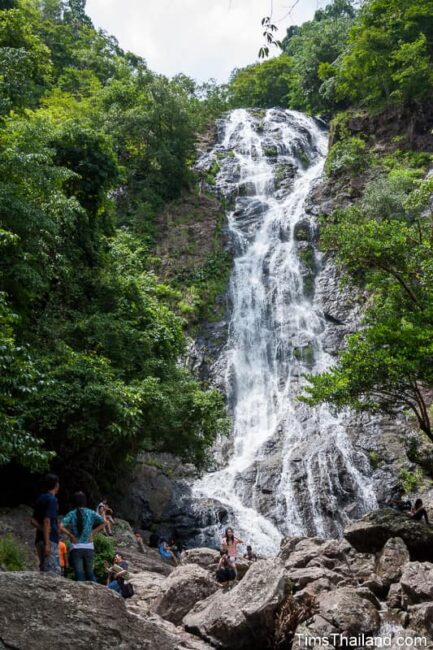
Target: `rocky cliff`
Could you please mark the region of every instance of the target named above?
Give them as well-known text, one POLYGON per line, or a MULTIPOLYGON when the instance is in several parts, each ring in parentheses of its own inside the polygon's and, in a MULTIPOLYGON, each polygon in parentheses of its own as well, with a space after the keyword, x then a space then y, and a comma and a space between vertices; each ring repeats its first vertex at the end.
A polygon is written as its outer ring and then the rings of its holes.
MULTIPOLYGON (((315 311, 322 313, 323 327, 321 345, 325 354, 335 358, 347 335, 357 330, 367 296, 341 284, 341 278, 333 259, 319 252, 318 217, 350 203, 357 197, 366 179, 358 179, 356 187, 348 183, 335 184, 322 177, 314 182, 305 201, 304 215, 295 228, 293 235, 298 257, 301 261, 304 289, 312 298, 315 311)), ((204 544, 214 543, 216 532, 233 520, 234 514, 229 504, 215 500, 212 496, 199 500, 190 491, 195 477, 191 467, 182 468, 172 459, 165 457, 148 459, 143 457, 139 462, 127 494, 116 504, 122 515, 142 527, 153 527, 163 533, 174 531, 188 543, 204 544)), ((344 429, 353 457, 351 461, 368 478, 379 504, 385 503, 401 477, 402 470, 413 471, 415 467, 407 457, 407 445, 418 437, 404 414, 395 418, 345 414, 344 429)), ((249 232, 262 213, 254 194, 253 182, 240 179, 239 165, 232 148, 225 149, 221 144, 227 129, 227 120, 220 120, 214 143, 208 141, 199 163, 203 191, 213 192, 249 232)), ((271 519, 283 531, 288 509, 281 508, 281 490, 276 490, 288 457, 284 435, 285 422, 278 425, 262 450, 263 459, 242 472, 235 485, 245 505, 253 504, 258 512, 271 519)), ((287 153, 277 132, 286 119, 284 111, 273 113, 272 121, 266 122, 264 111, 252 111, 252 128, 263 141, 266 162, 272 169, 275 195, 280 202, 290 195, 304 165, 308 166, 316 153, 304 132, 293 142, 301 162, 298 167, 286 159, 287 153)), ((233 408, 227 381, 227 341, 233 301, 230 291, 225 298, 219 297, 216 303, 225 307, 218 318, 195 328, 188 361, 204 377, 228 392, 230 412, 233 408)), ((362 500, 343 453, 334 455, 328 477, 333 485, 331 500, 325 490, 316 505, 328 522, 342 517, 343 523, 360 516, 363 512, 362 500)), ((181 236, 176 236, 177 228, 189 231, 182 218, 172 219, 170 226, 174 228, 171 239, 170 257, 187 260, 187 266, 204 263, 200 255, 209 253, 209 243, 219 231, 221 248, 236 257, 237 245, 226 226, 216 230, 218 210, 213 209, 200 221, 198 238, 209 241, 193 251, 181 236)), ((294 499, 310 533, 314 528, 309 485, 320 485, 322 468, 320 462, 308 469, 304 461, 314 447, 301 444, 289 463, 294 499)), ((316 353, 310 340, 303 340, 296 349, 288 352, 291 357, 290 374, 295 377, 308 370, 316 353)), ((233 451, 233 438, 219 441, 215 449, 215 467, 225 466, 233 451)), ((309 412, 294 402, 302 427, 307 431, 309 412)), ((420 482, 416 492, 428 495, 428 488, 420 482)), ((341 524, 333 532, 341 535, 341 524)), ((323 443, 324 434, 318 437, 323 443)))

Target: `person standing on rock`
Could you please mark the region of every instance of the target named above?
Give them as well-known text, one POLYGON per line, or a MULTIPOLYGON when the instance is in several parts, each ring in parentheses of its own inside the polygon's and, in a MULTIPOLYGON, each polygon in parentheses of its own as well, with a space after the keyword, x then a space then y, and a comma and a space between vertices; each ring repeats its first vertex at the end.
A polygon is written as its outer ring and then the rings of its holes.
POLYGON ((241 540, 236 538, 234 535, 233 529, 229 527, 225 530, 225 535, 222 540, 221 545, 221 550, 225 551, 226 550, 231 563, 235 567, 236 560, 237 556, 237 545, 245 543, 241 540))
POLYGON ((75 581, 87 581, 96 582, 96 578, 94 574, 94 545, 93 541, 94 535, 105 528, 106 523, 104 518, 93 510, 86 507, 87 503, 85 494, 81 492, 74 493, 74 501, 75 509, 69 512, 63 519, 60 530, 70 537, 72 543, 71 546, 70 561, 74 574, 75 581))
POLYGON ((59 557, 58 503, 57 496, 60 485, 58 476, 50 473, 45 476, 43 486, 44 491, 37 499, 35 505, 31 522, 32 526, 36 528, 35 544, 39 560, 39 565, 40 571, 52 573, 59 575, 61 571, 59 557))

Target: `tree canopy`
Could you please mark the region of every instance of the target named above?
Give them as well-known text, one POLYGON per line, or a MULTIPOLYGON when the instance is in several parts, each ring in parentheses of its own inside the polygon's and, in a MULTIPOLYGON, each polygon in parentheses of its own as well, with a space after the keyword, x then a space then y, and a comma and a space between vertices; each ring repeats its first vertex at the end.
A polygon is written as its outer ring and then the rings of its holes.
POLYGON ((152 268, 151 244, 153 217, 164 204, 190 188, 195 135, 220 109, 226 98, 213 82, 202 86, 183 76, 170 80, 151 72, 141 58, 121 50, 113 37, 95 29, 86 14, 84 0, 17 0, 0 6, 0 464, 14 463, 39 471, 51 464, 57 469, 79 467, 82 474, 96 471, 103 477, 142 449, 170 451, 202 467, 216 435, 226 428, 222 393, 206 387, 178 363, 185 348, 185 324, 170 302, 170 287, 162 285, 152 268))

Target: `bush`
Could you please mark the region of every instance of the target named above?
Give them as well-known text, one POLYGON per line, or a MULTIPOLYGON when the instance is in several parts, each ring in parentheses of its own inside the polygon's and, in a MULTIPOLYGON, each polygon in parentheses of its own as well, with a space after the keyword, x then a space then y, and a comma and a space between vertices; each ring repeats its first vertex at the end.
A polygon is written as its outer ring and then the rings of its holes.
POLYGON ((12 535, 8 534, 0 540, 0 567, 10 571, 20 571, 25 569, 25 550, 21 545, 12 535))
POLYGON ((115 553, 115 545, 112 539, 102 534, 96 534, 94 542, 95 553, 94 558, 94 571, 98 582, 102 584, 106 583, 107 572, 104 565, 105 562, 109 562, 110 566, 115 553))
POLYGON ((358 137, 351 137, 341 141, 337 142, 330 150, 326 164, 326 172, 328 176, 337 176, 347 172, 357 172, 364 171, 370 163, 371 156, 367 153, 367 143, 358 137))
POLYGON ((410 494, 416 491, 422 482, 423 477, 420 469, 416 469, 414 473, 406 469, 402 468, 399 475, 403 487, 406 493, 410 494))

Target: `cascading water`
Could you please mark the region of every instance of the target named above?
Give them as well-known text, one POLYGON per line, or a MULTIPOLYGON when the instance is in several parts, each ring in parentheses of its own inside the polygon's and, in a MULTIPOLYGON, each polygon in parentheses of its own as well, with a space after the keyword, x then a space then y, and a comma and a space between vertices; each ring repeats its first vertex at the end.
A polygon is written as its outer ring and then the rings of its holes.
POLYGON ((222 140, 213 150, 210 159, 217 160, 220 167, 217 182, 221 193, 236 198, 234 210, 227 216, 235 252, 230 291, 232 308, 228 342, 225 353, 226 389, 233 421, 232 447, 224 468, 206 475, 193 486, 194 497, 213 499, 228 507, 238 534, 264 553, 276 552, 282 534, 337 535, 348 519, 347 511, 359 514, 375 506, 375 497, 368 478, 369 465, 363 454, 355 451, 346 430, 344 417, 334 416, 326 405, 312 409, 299 401, 305 374, 319 372, 330 365, 331 359, 324 349, 326 322, 320 306, 314 297, 315 276, 320 268, 320 256, 314 246, 315 223, 305 210, 306 199, 322 173, 327 150, 327 135, 314 120, 296 112, 272 109, 264 113, 235 109, 222 123, 222 140))

